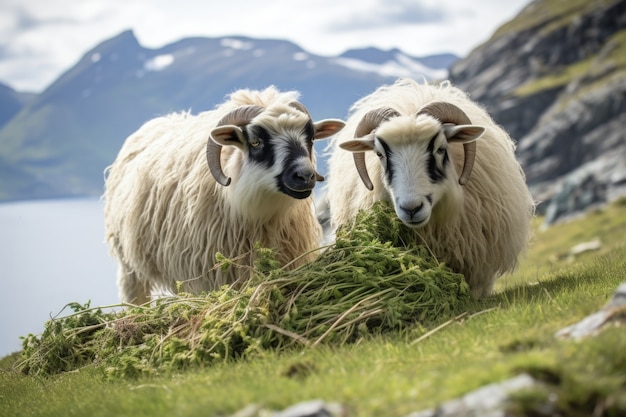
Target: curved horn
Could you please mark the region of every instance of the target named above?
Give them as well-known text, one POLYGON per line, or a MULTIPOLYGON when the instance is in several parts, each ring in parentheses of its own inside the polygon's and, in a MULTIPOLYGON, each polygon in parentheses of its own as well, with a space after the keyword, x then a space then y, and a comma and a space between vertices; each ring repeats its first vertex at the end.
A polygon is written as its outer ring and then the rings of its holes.
MULTIPOLYGON (((381 122, 400 115, 400 113, 394 109, 389 107, 382 107, 377 109, 371 110, 365 114, 357 126, 354 137, 359 138, 363 137, 369 134, 378 127, 381 122)), ((363 183, 370 191, 373 190, 373 185, 368 174, 365 161, 365 152, 355 152, 353 155, 354 162, 358 173, 363 183)))
MULTIPOLYGON (((425 114, 429 115, 439 120, 442 124, 449 123, 458 125, 471 124, 469 117, 458 106, 445 102, 433 102, 421 108, 416 115, 425 114)), ((461 175, 459 178, 459 185, 465 185, 468 181, 472 171, 476 154, 476 142, 464 143, 464 161, 461 175)))
POLYGON ((297 101, 294 101, 290 103, 289 102, 289 106, 294 108, 304 113, 311 118, 310 112, 308 110, 303 104, 297 101))
MULTIPOLYGON (((223 172, 221 165, 221 152, 222 146, 214 141, 210 136, 207 142, 206 155, 208 165, 211 173, 217 182, 223 186, 227 186, 231 183, 231 178, 226 176, 223 172)), ((244 126, 250 122, 255 117, 263 111, 263 107, 252 105, 244 105, 233 110, 221 118, 215 127, 226 125, 244 126)))

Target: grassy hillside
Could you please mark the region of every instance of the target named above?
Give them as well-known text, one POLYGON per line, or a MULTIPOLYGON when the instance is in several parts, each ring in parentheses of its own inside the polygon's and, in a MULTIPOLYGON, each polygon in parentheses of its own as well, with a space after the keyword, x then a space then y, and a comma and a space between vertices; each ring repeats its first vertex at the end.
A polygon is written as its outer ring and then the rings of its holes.
POLYGON ((587 0, 545 0, 541 1, 534 1, 518 14, 514 19, 498 28, 493 36, 493 38, 513 32, 519 32, 533 29, 540 26, 542 31, 546 33, 565 26, 569 25, 574 21, 582 14, 586 14, 601 7, 611 6, 621 0, 595 0, 591 2, 587 0))
POLYGON ((625 281, 626 257, 626 201, 622 200, 583 218, 542 230, 537 220, 535 240, 516 273, 500 281, 497 294, 488 299, 470 302, 463 314, 450 313, 428 328, 420 326, 376 336, 365 336, 350 344, 300 347, 281 352, 267 351, 250 359, 218 361, 199 369, 136 379, 106 379, 106 369, 88 366, 76 371, 45 377, 25 376, 14 368, 17 357, 4 357, 0 374, 0 415, 41 416, 108 416, 112 415, 153 416, 203 416, 230 415, 250 404, 269 409, 281 409, 298 402, 317 398, 346 405, 350 416, 399 416, 430 407, 484 385, 527 372, 545 382, 544 388, 519 395, 513 405, 514 415, 540 416, 540 405, 550 402, 559 415, 624 415, 626 408, 626 327, 612 327, 595 338, 578 342, 557 340, 553 333, 603 306, 620 283, 625 281), (575 257, 568 255, 573 246, 596 238, 602 242, 602 249, 575 257))
MULTIPOLYGON (((602 256, 606 256, 614 252, 619 253, 619 249, 626 245, 626 198, 622 198, 604 208, 593 211, 583 217, 571 221, 561 222, 547 228, 542 227, 542 218, 535 219, 534 227, 535 231, 531 245, 526 255, 521 258, 520 267, 512 274, 504 277, 499 280, 496 287, 500 291, 517 286, 549 279, 552 275, 564 270, 573 269, 602 256), (588 242, 599 239, 601 246, 597 251, 588 251, 576 256, 570 254, 571 249, 578 244, 588 242)), ((626 283, 626 275, 622 278, 626 283)))

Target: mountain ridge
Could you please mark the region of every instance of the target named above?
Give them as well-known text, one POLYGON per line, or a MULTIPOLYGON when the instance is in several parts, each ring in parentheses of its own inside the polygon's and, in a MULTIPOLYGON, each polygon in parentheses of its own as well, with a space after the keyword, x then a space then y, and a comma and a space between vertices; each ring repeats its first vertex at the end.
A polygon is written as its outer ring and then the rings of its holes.
MULTIPOLYGON (((6 180, 0 183, 0 200, 99 194, 103 186, 102 171, 112 161, 124 138, 149 119, 173 111, 197 112, 211 109, 236 88, 263 88, 272 83, 281 89, 297 89, 314 118, 345 117, 351 104, 383 84, 393 83, 398 76, 435 79, 445 73, 452 82, 485 107, 517 143, 517 155, 525 171, 528 184, 539 203, 538 214, 545 214, 547 223, 563 220, 626 195, 626 143, 621 132, 626 119, 626 0, 598 0, 591 5, 583 0, 535 0, 462 60, 442 54, 423 58, 411 57, 396 49, 360 48, 330 58, 312 54, 289 41, 232 36, 216 38, 187 38, 154 50, 141 47, 131 30, 98 44, 45 91, 23 106, 0 130, 0 172, 6 180), (427 67, 429 58, 439 62, 448 59, 448 68, 427 67)), ((324 172, 326 161, 322 145, 316 145, 320 172, 324 172)))
MULTIPOLYGON (((213 38, 186 38, 156 49, 143 48, 130 29, 100 43, 83 55, 80 60, 25 106, 0 129, 0 168, 7 180, 0 184, 0 201, 23 199, 99 195, 103 186, 103 171, 113 160, 125 138, 151 118, 175 111, 190 111, 194 113, 211 109, 224 100, 226 95, 239 88, 264 88, 272 84, 283 90, 298 90, 314 118, 344 117, 353 101, 384 83, 392 82, 397 75, 394 71, 400 68, 404 75, 418 75, 394 62, 381 73, 379 63, 362 61, 361 68, 347 66, 337 57, 324 57, 309 53, 290 41, 233 36, 213 38)), ((418 59, 396 52, 406 62, 419 69, 418 59)))

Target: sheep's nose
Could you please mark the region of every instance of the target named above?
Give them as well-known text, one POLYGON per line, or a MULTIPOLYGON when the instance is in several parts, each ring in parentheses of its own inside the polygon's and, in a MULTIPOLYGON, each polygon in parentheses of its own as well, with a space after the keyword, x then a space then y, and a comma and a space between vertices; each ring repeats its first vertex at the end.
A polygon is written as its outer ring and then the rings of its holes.
POLYGON ((315 186, 316 180, 316 174, 315 170, 311 167, 293 167, 287 171, 284 181, 286 186, 291 189, 297 191, 310 190, 315 186))
POLYGON ((316 177, 315 172, 308 169, 301 169, 299 170, 295 170, 292 175, 294 181, 298 182, 299 181, 306 183, 311 182, 309 181, 314 181, 316 177))
POLYGON ((409 207, 405 206, 400 206, 400 209, 404 211, 410 218, 412 218, 421 210, 423 206, 423 202, 421 202, 417 204, 417 205, 409 207))

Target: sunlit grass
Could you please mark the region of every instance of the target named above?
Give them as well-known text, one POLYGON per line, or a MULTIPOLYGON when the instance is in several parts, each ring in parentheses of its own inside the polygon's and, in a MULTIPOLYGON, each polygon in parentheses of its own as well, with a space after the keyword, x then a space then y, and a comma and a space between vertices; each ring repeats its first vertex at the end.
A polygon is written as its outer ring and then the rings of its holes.
POLYGON ((582 218, 562 222, 546 228, 543 225, 543 218, 536 218, 533 224, 534 234, 532 242, 526 254, 520 258, 520 264, 515 272, 500 279, 495 286, 500 290, 511 286, 529 283, 533 283, 550 278, 550 274, 585 263, 597 256, 607 254, 619 248, 626 246, 626 198, 622 198, 615 203, 593 211, 582 218), (571 256, 570 251, 575 245, 598 239, 601 243, 601 248, 597 251, 589 251, 576 256, 571 256))

